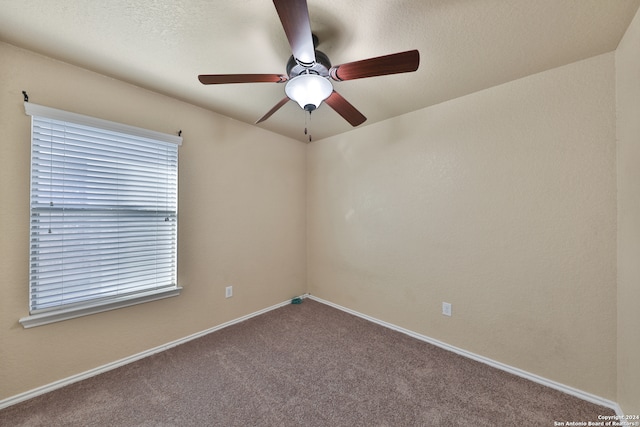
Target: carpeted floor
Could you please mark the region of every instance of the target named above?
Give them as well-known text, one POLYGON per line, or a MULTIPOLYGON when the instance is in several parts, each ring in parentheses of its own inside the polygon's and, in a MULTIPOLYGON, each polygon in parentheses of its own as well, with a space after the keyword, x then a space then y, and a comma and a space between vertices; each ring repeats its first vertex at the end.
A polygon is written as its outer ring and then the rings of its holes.
POLYGON ((598 421, 598 415, 615 415, 612 411, 471 360, 309 299, 302 304, 283 307, 142 360, 0 411, 0 426, 493 426, 554 426, 554 421, 598 421))

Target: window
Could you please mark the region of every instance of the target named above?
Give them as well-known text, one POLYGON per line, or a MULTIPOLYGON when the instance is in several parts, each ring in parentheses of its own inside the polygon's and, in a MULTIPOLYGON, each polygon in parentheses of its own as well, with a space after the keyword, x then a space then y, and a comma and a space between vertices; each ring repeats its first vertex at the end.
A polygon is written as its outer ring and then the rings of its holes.
POLYGON ((31 158, 29 316, 20 320, 24 328, 177 295, 181 289, 177 285, 177 178, 179 137, 145 130, 37 105, 25 102, 26 113, 32 117, 31 158))

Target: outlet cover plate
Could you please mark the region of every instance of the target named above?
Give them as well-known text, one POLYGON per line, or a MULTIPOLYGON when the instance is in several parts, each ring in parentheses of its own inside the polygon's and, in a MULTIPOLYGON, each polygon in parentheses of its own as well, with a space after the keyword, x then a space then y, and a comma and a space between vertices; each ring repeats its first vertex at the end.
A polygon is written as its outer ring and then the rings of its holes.
POLYGON ((227 286, 225 289, 225 298, 229 298, 233 296, 233 287, 231 286, 227 286))
POLYGON ((450 303, 444 302, 442 304, 442 314, 446 316, 451 316, 452 314, 452 306, 450 303))

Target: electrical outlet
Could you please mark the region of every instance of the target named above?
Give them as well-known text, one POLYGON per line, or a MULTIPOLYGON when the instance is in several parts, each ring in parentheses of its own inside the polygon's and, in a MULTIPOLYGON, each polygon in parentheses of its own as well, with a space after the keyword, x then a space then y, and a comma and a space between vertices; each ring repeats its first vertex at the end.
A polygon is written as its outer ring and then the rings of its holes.
POLYGON ((225 298, 229 298, 233 296, 233 287, 231 286, 227 286, 225 290, 225 298))
POLYGON ((444 302, 442 304, 442 314, 448 316, 452 316, 452 306, 450 303, 444 302))

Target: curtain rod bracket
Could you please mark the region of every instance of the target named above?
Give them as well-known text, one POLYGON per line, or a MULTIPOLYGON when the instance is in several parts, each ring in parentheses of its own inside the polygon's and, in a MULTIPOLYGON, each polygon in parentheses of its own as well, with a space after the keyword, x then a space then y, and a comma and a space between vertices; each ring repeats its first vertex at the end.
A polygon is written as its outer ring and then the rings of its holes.
POLYGON ((23 89, 22 93, 24 98, 24 102, 29 102, 29 98, 27 93, 23 89))

